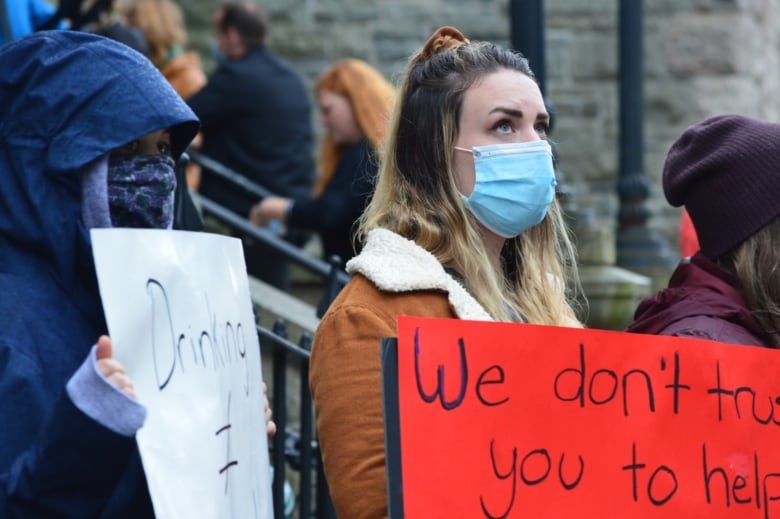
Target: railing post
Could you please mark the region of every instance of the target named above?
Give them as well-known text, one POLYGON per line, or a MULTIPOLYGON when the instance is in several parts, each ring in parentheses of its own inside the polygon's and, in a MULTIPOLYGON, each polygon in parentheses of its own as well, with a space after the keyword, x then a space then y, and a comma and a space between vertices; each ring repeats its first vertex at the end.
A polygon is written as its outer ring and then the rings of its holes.
POLYGON ((549 125, 551 131, 555 120, 554 107, 548 96, 547 90, 545 24, 545 9, 544 0, 510 0, 510 28, 511 44, 513 49, 522 53, 527 59, 541 90, 544 103, 550 115, 549 125))
POLYGON ((317 484, 317 519, 336 519, 335 509, 330 496, 329 489, 324 473, 320 454, 318 449, 317 458, 317 469, 318 473, 317 484))
POLYGON ((341 270, 341 259, 338 255, 334 255, 327 259, 330 269, 325 284, 325 292, 318 306, 316 315, 321 318, 325 313, 330 305, 339 293, 341 286, 339 279, 339 273, 341 270))
POLYGON ((523 54, 527 58, 537 80, 543 95, 546 95, 545 30, 544 0, 511 0, 510 11, 510 27, 512 47, 523 54))
POLYGON ((620 205, 618 214, 617 251, 617 265, 649 275, 657 285, 665 283, 676 262, 670 253, 667 246, 647 224, 649 213, 646 203, 649 193, 649 187, 644 168, 644 95, 643 0, 620 0, 618 52, 619 56, 619 119, 620 123, 619 142, 619 165, 617 189, 620 205))
MULTIPOLYGON (((300 411, 301 423, 300 447, 301 465, 299 497, 300 518, 311 518, 312 504, 311 494, 312 488, 313 451, 312 447, 314 430, 312 408, 312 398, 308 384, 309 372, 308 362, 301 362, 300 411)), ((304 332, 299 342, 299 346, 307 351, 311 350, 311 343, 312 339, 310 334, 304 332)))
MULTIPOLYGON (((272 485, 274 515, 276 519, 284 519, 284 487, 286 466, 285 461, 285 442, 287 417, 286 408, 286 391, 287 353, 285 348, 279 347, 274 349, 273 358, 273 409, 274 417, 277 427, 277 432, 273 440, 273 457, 274 475, 272 485)), ((278 319, 275 323, 272 332, 285 339, 287 335, 286 325, 283 319, 278 319)))

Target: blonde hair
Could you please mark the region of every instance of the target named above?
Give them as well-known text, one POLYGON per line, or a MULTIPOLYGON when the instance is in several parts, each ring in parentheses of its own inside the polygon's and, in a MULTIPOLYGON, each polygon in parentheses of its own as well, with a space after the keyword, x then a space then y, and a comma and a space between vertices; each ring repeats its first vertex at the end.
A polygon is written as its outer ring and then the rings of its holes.
POLYGON ((445 35, 456 43, 446 40, 443 46, 433 36, 423 49, 411 57, 396 102, 374 194, 360 221, 359 238, 364 241, 369 231, 381 226, 414 241, 434 255, 446 267, 461 273, 464 285, 494 318, 506 321, 522 320, 540 324, 581 326, 574 316, 569 298, 579 287, 574 250, 558 203, 554 201, 543 221, 515 238, 506 240, 499 259, 488 252, 477 221, 462 203, 454 178, 452 158, 464 93, 481 78, 503 69, 515 70, 533 78, 527 60, 520 55, 487 42, 470 42, 454 29, 445 35))
POLYGON ((736 276, 747 305, 772 342, 772 346, 776 348, 780 347, 780 263, 777 256, 777 245, 780 241, 780 217, 774 220, 722 257, 717 262, 736 276))
MULTIPOLYGON (((338 62, 326 71, 319 79, 315 87, 315 93, 326 91, 340 95, 346 98, 361 130, 371 144, 375 152, 379 153, 386 134, 395 94, 394 87, 376 70, 364 61, 353 59, 349 59, 338 62)), ((327 134, 322 141, 319 164, 320 173, 315 189, 315 194, 321 193, 334 174, 337 165, 347 146, 334 144, 327 134)))
POLYGON ((178 46, 183 47, 187 42, 187 36, 182 12, 179 6, 171 0, 137 0, 128 6, 126 15, 131 24, 143 32, 149 46, 149 57, 160 68, 168 59, 170 50, 178 46))

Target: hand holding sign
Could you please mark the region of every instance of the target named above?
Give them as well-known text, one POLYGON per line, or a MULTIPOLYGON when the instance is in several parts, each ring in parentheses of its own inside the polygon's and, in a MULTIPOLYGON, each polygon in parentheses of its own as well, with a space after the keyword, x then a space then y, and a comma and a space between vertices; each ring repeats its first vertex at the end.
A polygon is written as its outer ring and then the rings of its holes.
POLYGON ((267 434, 269 439, 273 438, 277 431, 277 427, 275 423, 272 419, 273 414, 269 402, 267 395, 267 384, 263 381, 264 408, 265 413, 266 425, 267 434))
POLYGON ((130 377, 126 373, 122 364, 112 356, 112 346, 110 338, 104 335, 98 339, 96 353, 97 360, 96 364, 101 374, 112 384, 132 399, 137 400, 130 377))
POLYGON ((260 352, 240 240, 206 233, 131 229, 91 230, 97 273, 111 339, 101 338, 101 369, 116 386, 129 394, 136 394, 148 411, 146 423, 136 435, 157 519, 195 517, 212 519, 272 517, 267 432, 275 428, 263 389, 260 352))

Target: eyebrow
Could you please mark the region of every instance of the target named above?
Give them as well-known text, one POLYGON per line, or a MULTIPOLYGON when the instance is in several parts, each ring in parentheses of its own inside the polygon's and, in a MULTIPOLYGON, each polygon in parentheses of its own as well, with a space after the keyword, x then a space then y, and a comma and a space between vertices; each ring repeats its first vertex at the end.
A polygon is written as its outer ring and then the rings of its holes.
MULTIPOLYGON (((512 109, 512 108, 497 107, 488 112, 491 113, 500 112, 516 118, 524 118, 523 110, 512 109)), ((545 112, 537 114, 536 121, 542 121, 547 122, 550 118, 549 114, 545 112)))

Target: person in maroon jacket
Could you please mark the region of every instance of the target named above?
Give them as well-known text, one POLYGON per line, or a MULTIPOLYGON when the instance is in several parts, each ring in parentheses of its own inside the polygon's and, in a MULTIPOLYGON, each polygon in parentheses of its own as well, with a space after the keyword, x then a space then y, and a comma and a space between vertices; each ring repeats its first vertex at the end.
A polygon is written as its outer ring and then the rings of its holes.
POLYGON ((663 174, 663 189, 669 203, 677 207, 684 205, 693 223, 700 242, 700 251, 689 258, 684 258, 671 277, 668 287, 640 303, 635 314, 635 320, 626 330, 632 332, 701 338, 728 343, 780 347, 780 196, 780 125, 738 115, 721 115, 709 118, 688 128, 672 146, 666 158, 663 174))

